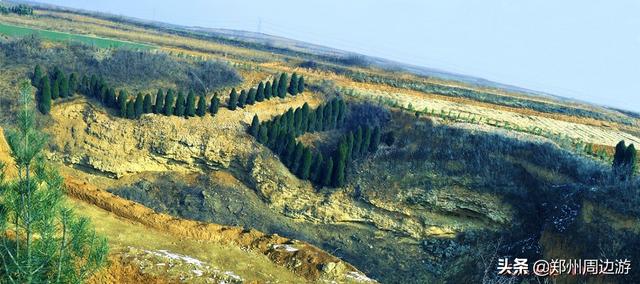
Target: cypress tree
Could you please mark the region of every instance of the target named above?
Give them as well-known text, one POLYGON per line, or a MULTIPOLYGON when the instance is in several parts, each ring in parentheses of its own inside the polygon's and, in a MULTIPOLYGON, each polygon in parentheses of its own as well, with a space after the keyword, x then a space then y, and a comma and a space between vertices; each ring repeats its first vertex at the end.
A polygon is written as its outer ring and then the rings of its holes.
POLYGON ((78 90, 78 77, 76 73, 74 72, 73 71, 70 75, 68 83, 69 93, 68 95, 71 96, 75 95, 75 94, 78 90))
POLYGON ((90 83, 89 82, 89 78, 85 75, 83 75, 80 85, 79 90, 82 94, 87 95, 89 91, 89 87, 90 83))
POLYGON ((216 114, 218 112, 220 100, 219 99, 217 96, 218 95, 214 95, 211 100, 211 103, 209 111, 210 112, 212 116, 216 114))
POLYGON ((307 132, 309 123, 309 115, 310 109, 308 103, 305 102, 302 107, 301 110, 301 115, 300 132, 303 133, 307 132))
POLYGON ((41 80, 43 76, 43 73, 40 65, 38 64, 37 64, 34 69, 33 76, 32 74, 31 81, 32 85, 37 88, 41 86, 41 80))
POLYGON ((118 104, 120 117, 124 117, 123 118, 127 116, 127 106, 128 96, 125 90, 121 90, 119 93, 118 100, 118 104))
POLYGON ((51 76, 52 81, 54 81, 60 78, 60 76, 62 73, 61 69, 57 66, 55 66, 52 73, 50 74, 51 76))
POLYGON ((304 81, 304 77, 301 75, 299 78, 298 85, 297 83, 298 91, 296 92, 300 93, 304 92, 305 87, 304 84, 305 84, 304 81))
POLYGON ((294 96, 298 94, 298 77, 296 73, 293 73, 293 75, 291 77, 288 89, 288 91, 291 95, 295 95, 294 96))
POLYGON ((295 152, 296 148, 296 142, 292 134, 288 134, 286 139, 287 142, 285 150, 283 157, 283 161, 288 168, 290 168, 294 159, 295 152))
POLYGON ((627 147, 626 152, 626 161, 628 165, 629 171, 629 177, 632 177, 635 173, 637 169, 637 152, 633 143, 627 147))
POLYGON ((323 129, 321 130, 329 130, 333 129, 333 125, 332 123, 334 120, 333 113, 334 113, 332 108, 333 104, 331 103, 327 103, 324 108, 324 112, 323 115, 324 119, 323 124, 323 129))
POLYGON ((626 148, 625 141, 623 140, 616 145, 612 167, 615 174, 619 176, 624 165, 626 158, 626 148))
POLYGON ((165 96, 163 91, 161 90, 163 89, 158 89, 158 91, 156 95, 155 102, 153 109, 153 112, 157 114, 162 113, 164 109, 164 102, 165 96))
POLYGON ((271 82, 267 81, 264 88, 264 95, 265 99, 269 99, 273 96, 272 93, 272 89, 271 82))
POLYGON ((282 98, 284 98, 286 96, 287 90, 287 75, 284 73, 282 73, 279 80, 278 85, 278 95, 282 98))
POLYGON ((98 90, 97 89, 98 79, 94 73, 89 80, 88 91, 87 89, 89 97, 95 97, 98 95, 96 94, 98 90))
POLYGON ((258 86, 256 97, 256 101, 259 102, 265 101, 263 100, 265 99, 264 92, 264 83, 262 82, 260 82, 258 86))
POLYGON ((363 144, 361 150, 362 153, 364 154, 369 151, 371 142, 372 130, 370 127, 365 127, 365 129, 363 139, 363 144))
POLYGON ((126 117, 130 119, 134 119, 136 114, 135 113, 135 104, 134 100, 129 100, 126 105, 126 117))
POLYGON ((342 127, 344 124, 345 119, 346 115, 346 103, 343 101, 345 100, 340 99, 338 105, 337 123, 337 127, 342 127))
POLYGON ((256 93, 257 93, 255 88, 251 88, 248 93, 247 98, 247 104, 249 105, 253 105, 255 103, 256 99, 256 93))
POLYGON ((268 135, 268 129, 267 125, 261 125, 260 128, 258 136, 258 142, 262 144, 266 144, 267 143, 269 138, 268 135))
POLYGON ((247 96, 245 91, 243 90, 242 90, 238 98, 238 107, 243 108, 244 108, 247 100, 247 96))
POLYGON ((167 92, 167 93, 164 104, 164 114, 167 116, 173 115, 174 111, 175 99, 174 91, 171 89, 170 88, 167 92))
POLYGON ((258 133, 260 125, 259 119, 257 115, 257 114, 253 117, 251 125, 249 129, 249 134, 252 136, 257 138, 258 133))
POLYGON ((354 144, 355 140, 354 135, 352 131, 350 131, 347 136, 347 161, 349 161, 353 160, 354 157, 353 152, 354 144))
POLYGON ((339 126, 338 125, 337 123, 340 109, 340 100, 336 98, 337 99, 333 99, 331 103, 331 112, 332 110, 331 118, 331 122, 330 120, 331 125, 331 129, 335 129, 339 126))
POLYGON ((203 117, 206 113, 207 109, 206 98, 204 95, 200 95, 198 101, 198 105, 196 110, 196 114, 201 117, 203 117))
POLYGON ((302 162, 302 157, 304 150, 304 146, 302 143, 298 142, 297 144, 296 142, 296 146, 292 160, 290 161, 291 167, 291 172, 295 174, 297 174, 302 162))
POLYGON ((196 112, 195 105, 195 92, 194 94, 193 90, 190 90, 187 96, 185 116, 190 117, 195 116, 196 112))
POLYGON ((294 122, 293 127, 294 131, 296 134, 300 134, 301 132, 302 116, 302 112, 300 108, 296 108, 295 112, 294 113, 294 122))
POLYGON ((48 114, 50 112, 51 106, 51 85, 48 76, 43 76, 39 81, 42 86, 40 92, 38 103, 39 108, 40 112, 44 114, 48 114))
POLYGON ((312 156, 311 151, 309 148, 305 147, 303 154, 302 163, 299 169, 298 174, 299 177, 304 180, 308 179, 310 175, 310 171, 312 162, 312 156))
POLYGON ((152 99, 150 94, 146 94, 144 97, 143 104, 143 113, 151 113, 152 111, 152 99))
POLYGON ((228 108, 231 110, 235 110, 237 106, 238 100, 238 96, 236 92, 235 88, 233 88, 230 94, 229 100, 228 103, 228 108))
POLYGON ((381 134, 380 127, 378 126, 376 126, 373 131, 371 140, 369 152, 376 152, 379 146, 381 139, 381 134))
POLYGON ((313 164, 311 168, 311 175, 310 179, 316 183, 320 183, 320 180, 322 176, 323 166, 323 155, 319 153, 317 155, 316 153, 314 160, 313 159, 313 164))
POLYGON ((316 110, 316 116, 315 114, 316 119, 315 128, 316 131, 323 131, 324 125, 324 105, 320 105, 316 110))
POLYGON ((142 114, 144 109, 142 108, 144 107, 143 103, 144 99, 144 95, 142 93, 138 93, 135 100, 134 105, 134 118, 138 118, 141 117, 142 114))
POLYGON ((278 91, 278 88, 279 82, 277 78, 275 78, 272 84, 271 97, 280 97, 280 95, 278 91))
POLYGON ((352 153, 354 158, 359 156, 361 154, 361 150, 363 143, 363 132, 361 127, 359 126, 354 137, 354 142, 353 153, 352 153))
POLYGON ((183 91, 179 91, 177 96, 176 99, 174 111, 174 115, 179 116, 183 116, 185 113, 185 100, 184 93, 183 91))
POLYGON ((54 79, 54 84, 53 82, 51 96, 53 100, 58 99, 60 95, 60 80, 58 79, 54 79))
POLYGON ((61 74, 60 79, 60 90, 59 94, 60 98, 65 98, 69 96, 69 84, 68 80, 64 74, 61 74))
POLYGON ((333 158, 331 157, 329 157, 328 161, 325 163, 323 172, 323 176, 321 184, 325 186, 327 186, 331 185, 332 181, 333 163, 333 158))
POLYGON ((348 147, 347 142, 343 140, 339 145, 336 154, 336 164, 333 175, 332 184, 335 187, 342 187, 345 182, 345 171, 347 159, 347 155, 348 147))
POLYGON ((307 131, 310 132, 314 132, 316 128, 316 112, 310 110, 308 118, 308 126, 307 131))
POLYGON ((100 90, 100 100, 103 104, 107 104, 108 96, 108 87, 105 85, 103 85, 100 90))

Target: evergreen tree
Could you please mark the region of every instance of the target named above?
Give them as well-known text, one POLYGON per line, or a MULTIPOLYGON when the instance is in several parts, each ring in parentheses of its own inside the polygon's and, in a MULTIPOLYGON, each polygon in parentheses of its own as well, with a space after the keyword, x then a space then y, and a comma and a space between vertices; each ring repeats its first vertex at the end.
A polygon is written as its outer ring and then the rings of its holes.
POLYGON ((108 88, 107 91, 106 99, 105 103, 107 107, 117 108, 118 106, 117 98, 115 92, 116 91, 112 88, 108 88))
POLYGON ((186 110, 185 116, 189 117, 190 116, 195 116, 196 112, 195 105, 195 94, 192 89, 187 95, 186 110))
POLYGON ((134 118, 140 118, 144 110, 144 96, 142 93, 138 93, 135 100, 134 105, 134 118))
POLYGON ((269 99, 273 96, 272 93, 272 89, 271 82, 267 81, 264 88, 264 95, 265 99, 269 99))
POLYGON ((136 117, 135 108, 135 104, 134 100, 129 100, 126 105, 126 117, 130 119, 134 119, 136 117))
POLYGON ((627 148, 624 140, 618 143, 615 148, 613 163, 612 168, 613 166, 613 171, 615 175, 621 178, 623 178, 624 172, 623 168, 624 169, 626 157, 627 154, 626 151, 627 148))
POLYGON ((265 101, 263 100, 265 99, 264 92, 264 83, 262 82, 260 82, 258 86, 256 97, 256 101, 259 102, 265 101))
POLYGON ((318 131, 323 131, 324 127, 324 105, 320 105, 316 110, 316 117, 315 130, 318 131))
POLYGON ((257 114, 253 117, 251 125, 249 129, 249 134, 252 136, 257 138, 258 133, 260 125, 259 119, 257 115, 257 114))
POLYGON ((266 144, 268 141, 268 129, 267 125, 261 125, 260 128, 258 136, 258 142, 262 144, 266 144))
POLYGON ((174 111, 174 115, 179 116, 183 116, 185 113, 185 100, 184 93, 183 91, 179 91, 176 99, 174 111))
POLYGON ((209 111, 213 117, 218 111, 220 102, 220 101, 216 94, 212 97, 209 111))
POLYGON ((51 88, 50 81, 48 77, 49 76, 43 76, 41 80, 39 80, 42 86, 40 92, 38 103, 39 108, 40 112, 44 114, 48 114, 50 112, 51 108, 51 88))
POLYGON ((152 111, 152 99, 150 94, 146 94, 144 97, 143 104, 143 113, 151 113, 152 111))
POLYGON ((175 99, 174 91, 171 89, 169 89, 166 96, 164 106, 164 114, 167 116, 173 115, 174 111, 175 99))
POLYGON ((629 174, 630 177, 634 175, 637 169, 637 152, 633 143, 627 147, 626 154, 626 163, 628 164, 629 174))
POLYGON ((313 164, 311 168, 311 175, 310 179, 316 183, 320 183, 321 181, 322 174, 323 168, 323 155, 319 153, 314 157, 313 164))
POLYGON ((255 103, 256 99, 256 94, 257 92, 255 88, 251 88, 248 93, 247 96, 247 104, 249 105, 253 105, 255 103))
POLYGON ((323 129, 321 130, 330 130, 334 128, 333 125, 334 118, 333 113, 334 115, 333 108, 333 104, 331 103, 327 103, 324 108, 324 112, 323 116, 324 118, 323 125, 323 129))
POLYGON ((62 74, 60 78, 60 93, 59 91, 60 98, 65 98, 69 96, 69 87, 68 80, 64 74, 62 74))
POLYGON ((362 154, 364 154, 369 151, 370 146, 371 142, 372 130, 370 127, 365 127, 363 139, 363 144, 361 150, 362 154))
MULTIPOLYGON (((2 203, 0 214, 0 227, 3 231, 0 235, 0 259, 1 263, 0 282, 5 283, 81 283, 100 267, 106 264, 108 249, 106 240, 97 235, 87 219, 78 217, 74 214, 74 209, 68 206, 64 194, 64 181, 56 169, 45 164, 45 160, 41 152, 47 143, 45 135, 35 128, 34 114, 32 109, 31 88, 28 82, 21 83, 19 112, 16 116, 17 120, 17 129, 7 129, 6 136, 11 155, 17 166, 17 179, 7 182, 4 175, 0 175, 0 199, 2 203)), ((4 166, 0 165, 1 172, 4 166)))
POLYGON ((294 123, 293 127, 294 131, 296 134, 297 135, 301 133, 302 116, 302 112, 300 108, 296 108, 295 112, 294 113, 294 123))
POLYGON ((75 94, 78 90, 78 77, 76 73, 74 72, 73 71, 70 75, 68 83, 69 94, 67 95, 71 96, 75 95, 75 94))
POLYGON ((294 160, 296 147, 296 143, 295 139, 292 134, 288 134, 286 140, 287 141, 285 151, 283 157, 283 161, 285 165, 289 168, 291 168, 293 160, 294 160))
POLYGON ((196 114, 201 117, 203 117, 206 113, 207 109, 206 98, 204 95, 200 95, 198 101, 198 105, 196 110, 196 114))
POLYGON ((290 168, 292 173, 297 174, 302 162, 302 158, 304 150, 304 147, 302 143, 298 142, 296 145, 295 149, 294 154, 290 162, 291 167, 290 168))
POLYGON ((118 97, 118 104, 120 117, 127 117, 127 108, 128 96, 125 90, 121 90, 118 97))
POLYGON ((164 109, 164 102, 165 96, 163 91, 161 90, 163 89, 158 89, 155 99, 155 103, 153 108, 153 112, 157 114, 162 113, 164 109))
POLYGON ((348 146, 346 141, 344 140, 340 142, 337 150, 335 159, 336 163, 333 174, 332 185, 335 187, 342 187, 345 182, 345 171, 347 159, 348 146))
POLYGON ((53 100, 58 99, 60 96, 60 80, 58 77, 56 80, 55 78, 53 85, 52 84, 52 89, 51 96, 53 100))
POLYGON ((275 79, 273 79, 273 83, 271 83, 271 97, 280 97, 280 94, 278 92, 278 85, 280 85, 280 81, 279 83, 277 78, 275 79))
POLYGON ((36 87, 40 87, 41 83, 41 80, 43 76, 43 73, 40 65, 38 64, 37 64, 34 69, 33 76, 32 74, 31 80, 31 84, 36 87))
POLYGON ((284 73, 282 73, 279 80, 278 89, 278 95, 282 98, 284 98, 286 96, 287 90, 287 75, 284 73))
POLYGON ((333 158, 329 156, 329 160, 325 163, 323 172, 323 176, 321 184, 325 186, 327 186, 331 185, 332 181, 333 163, 333 158))
POLYGON ((291 95, 295 95, 294 96, 298 94, 298 77, 296 73, 293 73, 293 75, 291 77, 288 89, 288 91, 291 95))
POLYGON ((236 92, 235 88, 233 88, 230 94, 229 100, 228 103, 228 108, 231 110, 235 110, 237 106, 238 100, 238 96, 236 92))
POLYGON ((297 83, 298 91, 296 92, 300 93, 304 92, 305 87, 304 84, 305 84, 304 81, 304 77, 301 75, 299 78, 298 85, 297 83))
POLYGON ((338 109, 336 121, 338 121, 336 123, 338 128, 343 126, 344 124, 345 119, 346 115, 346 105, 344 101, 345 100, 340 99, 338 105, 338 109))
POLYGON ((379 146, 381 139, 381 134, 380 127, 378 126, 376 126, 373 131, 370 146, 369 151, 372 152, 376 152, 379 146))
POLYGON ((354 155, 353 152, 355 140, 354 133, 351 131, 350 130, 347 136, 347 160, 348 162, 354 159, 354 155))
POLYGON ((312 154, 310 149, 306 147, 305 148, 303 154, 302 163, 299 169, 298 174, 299 177, 304 180, 308 179, 310 175, 310 171, 312 162, 312 154))
POLYGON ((309 123, 309 117, 310 109, 308 103, 305 102, 302 107, 301 110, 301 115, 300 132, 303 133, 307 132, 309 123))
POLYGON ((243 108, 244 108, 247 100, 247 95, 245 91, 243 90, 242 90, 238 98, 238 107, 243 108))
POLYGON ((361 150, 363 143, 363 132, 361 127, 358 127, 358 128, 355 135, 354 136, 354 142, 353 153, 352 153, 354 158, 359 156, 361 154, 361 150))
POLYGON ((316 129, 316 112, 311 110, 310 110, 308 118, 308 126, 307 131, 310 132, 314 132, 316 129))

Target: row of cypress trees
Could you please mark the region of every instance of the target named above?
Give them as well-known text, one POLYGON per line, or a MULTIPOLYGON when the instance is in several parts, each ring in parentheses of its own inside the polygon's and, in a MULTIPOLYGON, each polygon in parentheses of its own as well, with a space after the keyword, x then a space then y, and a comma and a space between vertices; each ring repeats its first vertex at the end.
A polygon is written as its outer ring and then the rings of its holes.
POLYGON ((614 154, 613 165, 612 163, 614 173, 619 179, 624 180, 630 179, 635 173, 637 169, 637 152, 633 143, 628 146, 625 145, 625 141, 621 141, 616 145, 614 154))
POLYGON ((77 76, 74 72, 67 78, 62 70, 56 67, 50 77, 44 73, 41 67, 36 65, 32 78, 32 84, 38 88, 38 107, 43 114, 49 113, 52 99, 71 97, 76 91, 100 101, 107 107, 117 109, 121 117, 132 119, 139 118, 142 114, 149 113, 190 117, 197 116, 204 116, 207 111, 213 115, 218 112, 220 101, 217 95, 213 96, 208 103, 204 95, 196 95, 192 90, 185 96, 184 92, 180 91, 176 94, 174 90, 170 89, 165 92, 160 88, 154 98, 149 94, 138 93, 135 97, 130 98, 126 90, 120 90, 116 96, 116 89, 109 86, 103 78, 95 75, 90 77, 84 76, 78 83, 77 76))
POLYGON ((347 168, 351 161, 368 153, 376 151, 379 145, 381 135, 379 127, 372 128, 367 126, 361 126, 355 131, 350 131, 342 136, 336 150, 331 153, 324 153, 316 152, 295 139, 306 132, 325 131, 342 128, 345 122, 346 110, 346 104, 342 99, 336 98, 314 110, 310 109, 307 103, 295 110, 291 108, 283 114, 275 117, 268 121, 260 123, 259 118, 255 115, 248 130, 249 134, 255 137, 258 142, 270 148, 289 169, 293 173, 302 179, 309 180, 318 185, 340 187, 345 184, 347 168))
POLYGON ((76 73, 72 73, 68 76, 60 69, 56 67, 50 74, 46 74, 38 64, 37 64, 31 77, 31 84, 38 89, 36 95, 38 108, 43 114, 47 114, 50 112, 52 100, 69 97, 73 96, 76 93, 78 85, 78 77, 76 73))
POLYGON ((293 73, 290 79, 284 72, 279 77, 274 79, 273 82, 267 81, 266 83, 260 82, 258 86, 247 91, 243 90, 238 94, 235 88, 232 89, 228 100, 227 107, 231 110, 236 110, 238 107, 243 108, 247 105, 252 105, 256 103, 276 97, 284 98, 287 94, 287 93, 293 96, 303 92, 305 84, 303 76, 299 76, 295 73, 293 73))

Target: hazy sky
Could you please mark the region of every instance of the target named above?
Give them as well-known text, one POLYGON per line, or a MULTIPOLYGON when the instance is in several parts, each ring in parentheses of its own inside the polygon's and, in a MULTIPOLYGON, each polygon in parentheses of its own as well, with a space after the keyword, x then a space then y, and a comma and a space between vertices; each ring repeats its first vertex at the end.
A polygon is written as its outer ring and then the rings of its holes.
POLYGON ((241 0, 227 1, 185 0, 177 1, 127 0, 92 1, 80 0, 40 0, 49 3, 167 22, 176 24, 258 31, 414 64, 483 78, 564 96, 632 110, 640 111, 640 0, 591 0, 587 1, 559 0, 442 0, 438 1, 416 0, 336 0, 254 1, 241 0))

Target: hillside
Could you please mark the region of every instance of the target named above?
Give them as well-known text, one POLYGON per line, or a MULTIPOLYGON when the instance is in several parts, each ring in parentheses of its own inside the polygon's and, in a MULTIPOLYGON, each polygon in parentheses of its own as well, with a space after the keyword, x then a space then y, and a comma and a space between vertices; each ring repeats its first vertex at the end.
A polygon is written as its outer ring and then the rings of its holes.
MULTIPOLYGON (((45 157, 64 175, 68 200, 81 215, 89 217, 99 233, 109 238, 111 264, 89 281, 93 283, 321 283, 434 283, 496 283, 504 279, 493 275, 498 256, 525 256, 530 259, 607 257, 630 259, 640 254, 635 243, 640 230, 636 178, 620 182, 611 171, 615 145, 621 140, 640 145, 640 119, 628 113, 548 96, 540 96, 518 88, 431 73, 418 75, 381 64, 360 64, 345 54, 285 40, 278 46, 264 45, 263 38, 244 33, 180 27, 48 7, 35 10, 33 15, 0 14, 0 90, 0 126, 13 128, 19 81, 31 77, 37 64, 52 82, 76 74, 87 79, 65 97, 54 98, 48 113, 37 115, 38 125, 50 136, 45 157), (294 73, 304 83, 293 91, 288 79, 281 95, 257 99, 278 78, 291 78, 294 73), (168 102, 169 92, 187 100, 187 110, 155 109, 159 94, 168 102), (190 90, 196 93, 191 102, 203 102, 203 115, 187 115, 190 90), (147 94, 150 108, 135 114, 137 106, 147 94), (236 91, 248 102, 237 106, 234 102, 236 91), (116 100, 124 93, 131 99, 123 104, 116 100), (42 38, 28 36, 25 30, 40 33, 42 38), (216 98, 220 108, 210 110, 216 98)), ((11 165, 3 134, 0 140, 0 161, 11 165)), ((613 279, 622 283, 636 277, 634 273, 613 279)), ((569 283, 585 280, 568 278, 569 283)))

